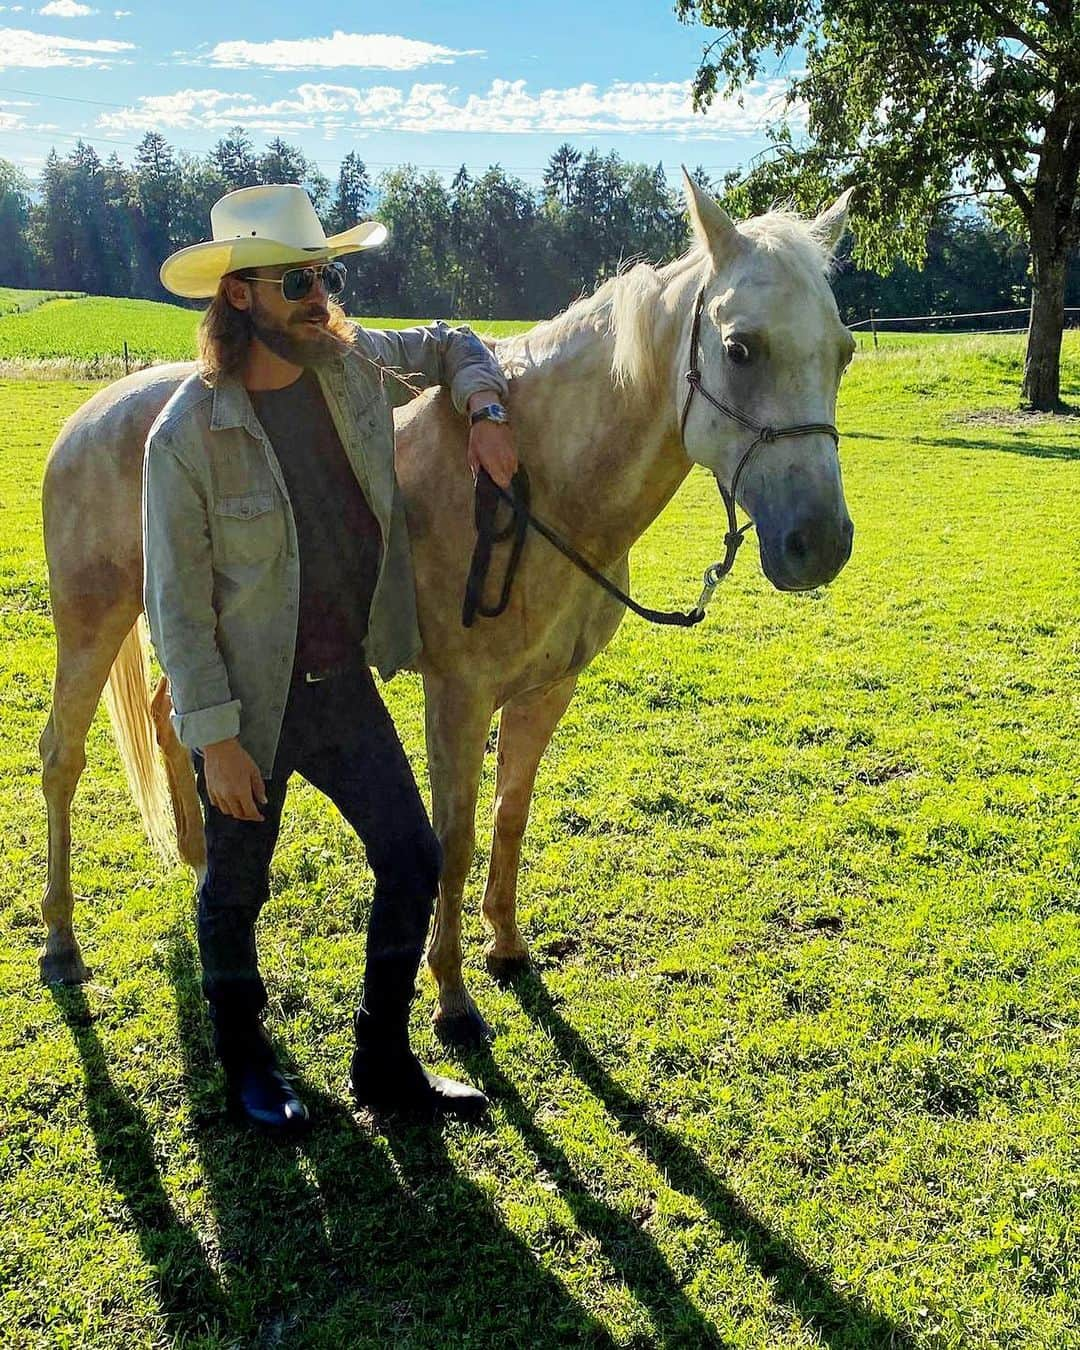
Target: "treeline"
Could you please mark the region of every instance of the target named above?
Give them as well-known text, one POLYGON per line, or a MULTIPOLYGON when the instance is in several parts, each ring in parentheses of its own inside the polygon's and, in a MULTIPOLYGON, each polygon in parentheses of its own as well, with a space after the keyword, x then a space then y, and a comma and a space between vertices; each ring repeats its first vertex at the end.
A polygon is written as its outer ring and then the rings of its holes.
MULTIPOLYGON (((541 317, 555 312, 638 256, 660 262, 680 254, 689 244, 680 190, 668 183, 663 169, 623 160, 617 153, 579 152, 566 143, 553 154, 537 191, 496 164, 475 177, 462 167, 450 183, 405 164, 373 179, 356 151, 345 156, 333 183, 296 147, 276 137, 260 153, 244 129, 234 128, 204 157, 177 151, 159 133, 146 133, 128 166, 114 153, 103 162, 93 147, 80 141, 67 157, 51 152, 34 190, 14 166, 0 159, 0 285, 83 291, 95 294, 170 299, 157 281, 160 262, 175 249, 208 238, 210 205, 229 190, 259 183, 303 183, 330 234, 373 215, 389 226, 388 245, 353 259, 345 305, 350 312, 402 316, 541 317)), ((1027 303, 1027 251, 976 213, 947 210, 931 233, 927 264, 920 272, 901 265, 885 278, 842 265, 834 282, 842 314, 849 323, 874 309, 883 315, 994 309, 1027 303)), ((704 187, 719 191, 700 168, 693 175, 704 187)))

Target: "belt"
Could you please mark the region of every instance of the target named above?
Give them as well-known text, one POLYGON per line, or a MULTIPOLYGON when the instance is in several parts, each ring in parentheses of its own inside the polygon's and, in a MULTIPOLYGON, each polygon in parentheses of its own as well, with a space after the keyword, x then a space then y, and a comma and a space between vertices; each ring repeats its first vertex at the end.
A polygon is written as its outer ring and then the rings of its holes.
POLYGON ((362 663, 353 660, 330 666, 305 671, 297 670, 294 674, 293 679, 294 683, 303 683, 309 685, 314 685, 350 673, 354 673, 362 668, 362 663))

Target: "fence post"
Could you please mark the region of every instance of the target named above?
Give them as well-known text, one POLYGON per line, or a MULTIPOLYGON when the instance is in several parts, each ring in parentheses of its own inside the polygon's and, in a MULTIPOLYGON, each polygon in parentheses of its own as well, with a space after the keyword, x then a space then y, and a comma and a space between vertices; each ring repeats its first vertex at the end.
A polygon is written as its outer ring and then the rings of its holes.
POLYGON ((123 346, 123 354, 125 375, 130 374, 129 354, 127 341, 124 339, 123 346))
POLYGON ((878 349, 878 338, 875 320, 876 318, 876 312, 872 307, 869 312, 870 318, 870 324, 875 350, 878 349))

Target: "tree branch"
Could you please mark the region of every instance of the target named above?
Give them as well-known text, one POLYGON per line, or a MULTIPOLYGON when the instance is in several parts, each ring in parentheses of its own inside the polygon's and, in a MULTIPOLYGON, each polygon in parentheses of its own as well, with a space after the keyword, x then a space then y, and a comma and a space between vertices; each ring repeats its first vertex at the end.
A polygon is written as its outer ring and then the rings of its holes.
POLYGON ((1003 152, 996 150, 991 154, 995 170, 1005 185, 1005 189, 1017 204, 1023 215, 1026 222, 1030 225, 1033 209, 1033 204, 1028 193, 1016 177, 1005 159, 1003 152))
POLYGON ((1005 14, 990 0, 975 0, 976 6, 993 21, 1005 36, 1019 43, 1035 54, 1039 56, 1049 65, 1054 65, 1053 57, 1038 40, 1005 14))

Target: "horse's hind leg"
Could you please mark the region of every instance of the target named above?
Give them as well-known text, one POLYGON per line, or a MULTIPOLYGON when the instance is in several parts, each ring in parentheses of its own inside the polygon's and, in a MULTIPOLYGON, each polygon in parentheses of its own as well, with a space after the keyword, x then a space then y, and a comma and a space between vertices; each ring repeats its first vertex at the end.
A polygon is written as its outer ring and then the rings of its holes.
POLYGON ((499 729, 493 841, 482 910, 495 935, 487 953, 488 970, 497 978, 507 978, 529 965, 528 949, 516 923, 516 891, 521 849, 538 765, 554 730, 570 702, 576 683, 576 674, 554 684, 511 699, 502 710, 499 729))
POLYGON ((466 684, 425 676, 425 716, 434 827, 443 848, 443 862, 434 925, 426 960, 438 986, 439 1000, 434 1022, 441 1038, 463 1044, 473 1044, 490 1038, 490 1030, 465 987, 462 972, 461 919, 463 890, 475 849, 475 812, 478 787, 493 708, 492 700, 475 693, 466 684))
POLYGON ((122 642, 137 617, 138 603, 125 596, 106 610, 91 614, 65 609, 54 600, 54 618, 57 635, 57 665, 50 716, 39 743, 43 769, 42 780, 48 815, 48 876, 41 912, 47 928, 45 947, 39 963, 43 982, 79 983, 88 977, 73 929, 74 898, 70 873, 70 807, 85 764, 85 739, 108 674, 122 642))
POLYGON ((197 793, 195 776, 190 754, 180 743, 170 720, 172 706, 166 677, 162 676, 151 703, 151 713, 156 739, 164 761, 176 830, 177 849, 182 860, 192 867, 200 884, 206 871, 206 845, 201 808, 197 793))

